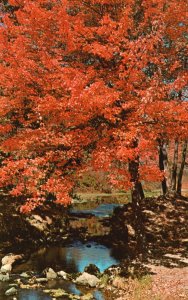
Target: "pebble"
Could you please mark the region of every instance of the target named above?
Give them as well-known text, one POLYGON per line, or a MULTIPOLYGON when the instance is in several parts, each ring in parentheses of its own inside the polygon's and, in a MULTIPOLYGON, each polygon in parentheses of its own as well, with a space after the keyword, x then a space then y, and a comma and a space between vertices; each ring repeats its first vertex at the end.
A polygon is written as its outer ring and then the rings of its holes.
POLYGON ((29 276, 31 275, 27 274, 27 272, 24 272, 20 274, 20 277, 27 278, 31 277, 29 276))

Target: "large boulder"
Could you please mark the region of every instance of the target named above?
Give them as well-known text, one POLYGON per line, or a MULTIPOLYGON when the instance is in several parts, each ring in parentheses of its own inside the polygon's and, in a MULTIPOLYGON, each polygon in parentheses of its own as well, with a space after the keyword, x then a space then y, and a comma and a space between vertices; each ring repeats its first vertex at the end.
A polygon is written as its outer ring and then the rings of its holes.
POLYGON ((11 272, 13 264, 17 261, 22 259, 23 257, 23 255, 8 254, 7 256, 6 254, 6 256, 2 258, 2 262, 1 271, 2 272, 8 273, 11 272))
POLYGON ((16 255, 11 253, 2 258, 2 265, 4 265, 11 264, 11 265, 18 260, 22 259, 23 257, 23 255, 16 255))
POLYGON ((51 280, 52 279, 56 279, 57 278, 57 274, 52 268, 48 268, 43 271, 43 272, 46 276, 47 279, 51 280))
POLYGON ((49 221, 44 218, 43 218, 39 215, 32 215, 26 218, 26 219, 30 225, 34 227, 41 232, 42 232, 46 235, 48 233, 48 229, 49 221))
POLYGON ((75 282, 76 284, 85 285, 92 287, 96 287, 100 282, 100 280, 94 275, 92 275, 88 273, 84 272, 84 273, 80 275, 80 276, 76 278, 75 282))

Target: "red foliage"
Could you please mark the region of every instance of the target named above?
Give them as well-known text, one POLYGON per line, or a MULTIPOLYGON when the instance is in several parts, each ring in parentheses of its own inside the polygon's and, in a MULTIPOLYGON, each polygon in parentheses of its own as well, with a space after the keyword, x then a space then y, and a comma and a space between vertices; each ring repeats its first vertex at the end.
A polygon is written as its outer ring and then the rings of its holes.
POLYGON ((140 1, 130 0, 126 1, 114 0, 84 2, 75 0, 58 1, 54 0, 10 0, 10 4, 17 7, 11 14, 5 14, 0 32, 0 63, 1 101, 0 110, 1 122, 0 126, 1 150, 9 155, 3 162, 0 171, 0 186, 12 186, 11 195, 27 195, 28 201, 21 210, 27 212, 39 205, 43 205, 48 194, 55 196, 56 202, 67 205, 70 201, 69 194, 74 184, 75 173, 80 172, 88 156, 87 164, 92 163, 94 167, 109 170, 112 182, 124 188, 130 188, 131 184, 127 167, 128 161, 140 158, 140 179, 152 181, 161 179, 162 174, 158 170, 156 158, 158 154, 157 139, 161 138, 174 139, 178 137, 184 140, 188 135, 187 116, 188 106, 186 101, 182 103, 181 91, 186 88, 187 75, 185 71, 185 49, 186 1, 164 0, 157 1, 147 0, 140 1), (139 141, 137 147, 131 147, 135 140, 139 141))

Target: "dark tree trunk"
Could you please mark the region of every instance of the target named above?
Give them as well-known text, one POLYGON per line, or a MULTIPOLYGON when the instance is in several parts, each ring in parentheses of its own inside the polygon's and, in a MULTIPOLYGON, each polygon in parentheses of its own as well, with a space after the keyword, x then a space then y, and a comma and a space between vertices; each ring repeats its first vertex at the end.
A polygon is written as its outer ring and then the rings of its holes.
POLYGON ((139 158, 135 159, 137 160, 131 161, 129 163, 129 171, 131 176, 132 188, 131 195, 132 193, 132 205, 134 217, 134 225, 136 237, 136 249, 135 254, 138 255, 143 254, 144 250, 144 230, 142 213, 141 204, 144 195, 141 183, 139 180, 139 158))
POLYGON ((187 141, 185 141, 182 148, 182 156, 180 168, 178 175, 177 190, 177 194, 181 196, 182 192, 182 181, 184 169, 186 160, 187 148, 187 141))
POLYGON ((139 188, 140 198, 143 199, 145 198, 144 190, 143 189, 142 184, 140 181, 138 184, 139 187, 137 188, 139 188))
MULTIPOLYGON (((161 141, 159 141, 159 167, 161 171, 165 171, 167 170, 168 158, 166 147, 166 143, 165 143, 161 141)), ((166 195, 168 192, 168 183, 166 178, 164 177, 162 181, 162 187, 163 195, 166 195)))
POLYGON ((170 191, 172 194, 176 194, 176 190, 177 176, 177 172, 178 156, 178 148, 179 144, 178 140, 175 140, 174 151, 174 155, 172 169, 171 180, 170 191))

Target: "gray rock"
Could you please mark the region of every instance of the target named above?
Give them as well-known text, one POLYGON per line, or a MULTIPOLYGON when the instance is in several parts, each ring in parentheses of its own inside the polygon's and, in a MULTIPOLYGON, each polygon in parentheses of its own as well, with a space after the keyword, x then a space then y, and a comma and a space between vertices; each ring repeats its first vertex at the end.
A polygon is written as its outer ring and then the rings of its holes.
POLYGON ((61 277, 66 280, 68 280, 68 276, 69 277, 67 273, 63 271, 60 271, 57 273, 59 277, 61 277))
POLYGON ((188 258, 182 257, 184 258, 180 259, 180 262, 182 262, 186 264, 188 264, 188 258))
POLYGON ((30 278, 31 276, 26 272, 24 272, 20 274, 20 277, 25 278, 30 278))
POLYGON ((2 264, 1 271, 7 273, 11 272, 12 268, 12 265, 18 260, 22 259, 23 257, 23 255, 19 255, 10 254, 6 255, 6 256, 2 258, 2 264))
POLYGON ((83 274, 76 278, 75 283, 83 285, 87 285, 91 287, 96 287, 100 282, 100 280, 94 275, 92 275, 88 273, 84 272, 83 274))
POLYGON ((13 287, 18 288, 18 284, 11 283, 13 284, 9 284, 9 287, 13 287))
POLYGON ((44 270, 44 272, 46 276, 46 278, 50 280, 51 279, 56 279, 57 277, 57 273, 51 268, 47 268, 49 269, 44 270))
POLYGON ((1 272, 6 273, 10 273, 12 269, 12 264, 5 264, 7 265, 3 265, 1 268, 1 272))
POLYGON ((0 273, 0 281, 9 281, 10 278, 8 273, 6 274, 4 274, 0 273))
POLYGON ((17 293, 17 289, 15 287, 11 287, 13 288, 8 289, 5 293, 6 296, 10 296, 18 294, 17 293))
POLYGON ((23 258, 23 255, 19 255, 10 254, 6 255, 6 256, 2 258, 2 265, 11 264, 11 266, 14 262, 23 258))
POLYGON ((48 279, 46 278, 36 278, 36 282, 39 283, 47 283, 48 281, 48 279))
POLYGON ((34 220, 38 221, 42 223, 44 221, 41 216, 37 215, 32 215, 33 219, 36 219, 34 220))
POLYGON ((42 217, 38 215, 33 215, 31 216, 26 218, 27 222, 32 226, 34 227, 41 232, 43 232, 43 233, 47 231, 48 231, 48 224, 46 220, 42 219, 42 217))

